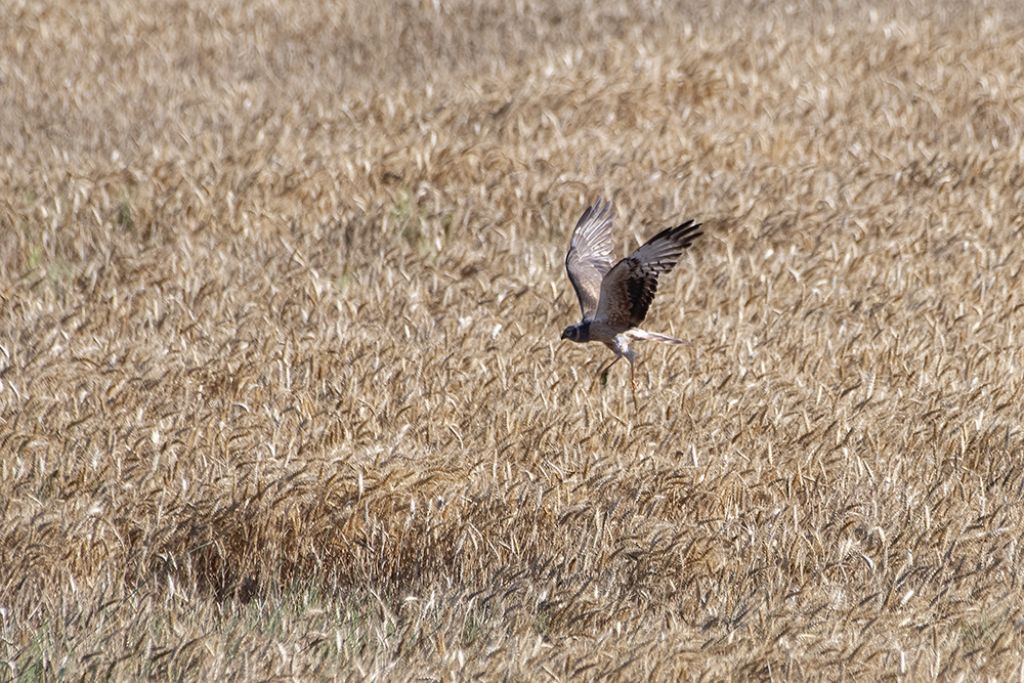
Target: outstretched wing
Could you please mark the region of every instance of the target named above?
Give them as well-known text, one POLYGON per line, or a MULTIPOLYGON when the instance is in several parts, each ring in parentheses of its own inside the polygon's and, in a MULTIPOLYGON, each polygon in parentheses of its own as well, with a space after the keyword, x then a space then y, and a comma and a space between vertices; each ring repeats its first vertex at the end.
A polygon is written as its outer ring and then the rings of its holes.
POLYGON ((612 238, 611 231, 614 213, 611 202, 605 202, 599 197, 592 205, 585 210, 575 226, 565 261, 566 269, 578 298, 583 318, 592 319, 598 306, 602 280, 612 266, 612 238))
POLYGON ((627 257, 618 262, 607 274, 601 283, 599 302, 594 318, 625 329, 636 326, 643 321, 657 290, 658 276, 673 270, 683 250, 691 245, 694 240, 702 234, 699 224, 690 219, 681 225, 661 231, 627 257))

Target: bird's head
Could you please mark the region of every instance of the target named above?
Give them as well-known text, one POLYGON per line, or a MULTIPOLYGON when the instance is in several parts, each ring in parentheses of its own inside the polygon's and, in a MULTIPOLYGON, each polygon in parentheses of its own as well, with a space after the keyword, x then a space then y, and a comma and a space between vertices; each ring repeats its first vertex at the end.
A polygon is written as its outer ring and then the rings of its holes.
POLYGON ((579 337, 579 331, 578 326, 574 325, 570 325, 564 329, 561 335, 561 339, 563 340, 567 339, 571 341, 577 341, 579 337))

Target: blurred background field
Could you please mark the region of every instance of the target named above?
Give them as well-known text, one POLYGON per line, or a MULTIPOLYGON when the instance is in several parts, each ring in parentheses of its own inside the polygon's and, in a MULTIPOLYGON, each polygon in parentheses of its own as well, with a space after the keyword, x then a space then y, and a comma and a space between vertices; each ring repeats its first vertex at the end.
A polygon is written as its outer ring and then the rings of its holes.
POLYGON ((1024 673, 1022 390, 1024 178, 1024 11, 1015 3, 724 3, 589 1, 314 3, 281 0, 57 3, 13 0, 0 20, 0 679, 356 679, 419 680, 1020 678, 1024 673), (557 340, 579 313, 561 264, 571 229, 582 208, 599 193, 616 200, 619 253, 685 216, 703 220, 706 235, 661 285, 648 327, 693 340, 694 347, 641 349, 639 411, 632 410, 626 367, 615 367, 606 387, 591 381, 607 350, 557 340))

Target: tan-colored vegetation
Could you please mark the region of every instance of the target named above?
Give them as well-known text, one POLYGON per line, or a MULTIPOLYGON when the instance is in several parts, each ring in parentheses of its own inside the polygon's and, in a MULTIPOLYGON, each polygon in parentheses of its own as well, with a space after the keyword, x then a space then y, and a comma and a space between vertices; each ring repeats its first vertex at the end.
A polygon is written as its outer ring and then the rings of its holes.
POLYGON ((53 3, 14 0, 0 29, 0 679, 433 679, 926 678, 1020 677, 1024 644, 1023 394, 1024 16, 1014 2, 974 8, 727 3, 715 10, 651 1, 350 3, 346 8, 281 0, 53 3), (603 386, 592 377, 609 352, 557 341, 578 312, 561 265, 572 222, 598 192, 617 200, 620 251, 685 216, 702 219, 707 233, 661 287, 648 326, 693 340, 694 347, 641 347, 639 410, 634 412, 624 365, 603 386))

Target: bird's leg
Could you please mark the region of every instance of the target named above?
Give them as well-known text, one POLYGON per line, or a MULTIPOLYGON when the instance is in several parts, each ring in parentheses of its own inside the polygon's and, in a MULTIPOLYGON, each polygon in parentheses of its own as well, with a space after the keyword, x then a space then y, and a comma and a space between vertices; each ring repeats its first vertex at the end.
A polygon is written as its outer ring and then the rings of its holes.
POLYGON ((594 379, 601 378, 602 387, 607 384, 607 377, 608 373, 613 365, 622 357, 617 354, 611 361, 610 361, 600 369, 598 371, 594 379))
POLYGON ((636 352, 627 348, 623 353, 630 365, 630 377, 632 397, 635 412, 638 412, 638 404, 636 396, 636 391, 637 385, 635 373, 635 365, 637 358, 636 352))
POLYGON ((602 383, 607 385, 607 377, 610 370, 621 357, 622 356, 615 356, 604 368, 600 374, 602 378, 602 383))
POLYGON ((638 405, 636 395, 636 385, 637 387, 635 376, 635 365, 633 359, 627 357, 627 360, 629 360, 630 370, 630 377, 632 394, 632 398, 635 412, 638 411, 638 405))

